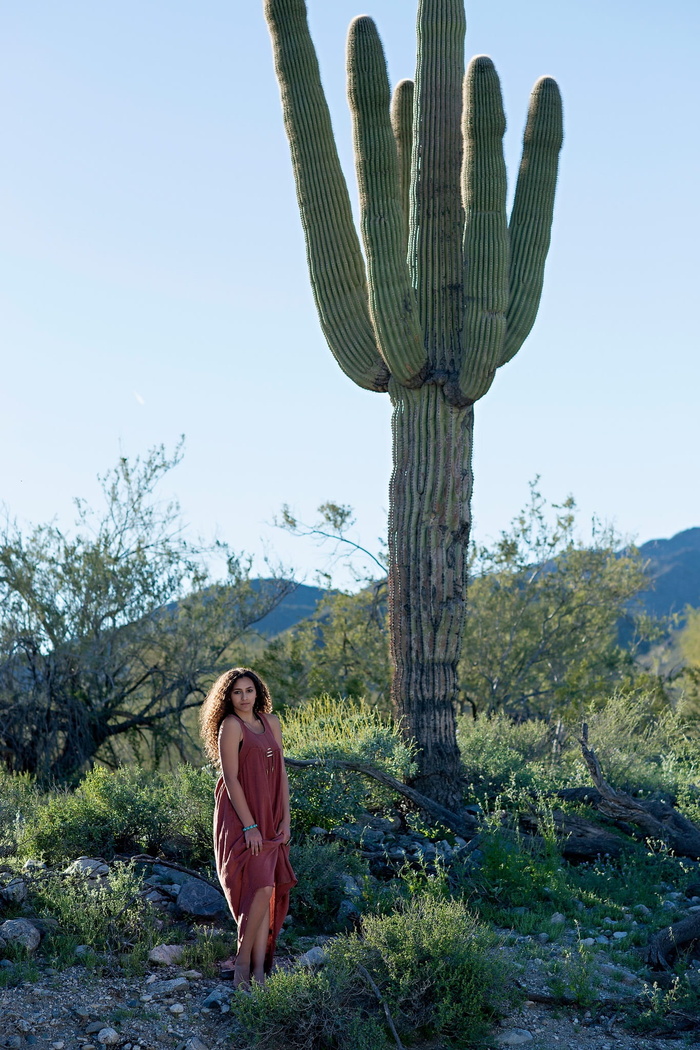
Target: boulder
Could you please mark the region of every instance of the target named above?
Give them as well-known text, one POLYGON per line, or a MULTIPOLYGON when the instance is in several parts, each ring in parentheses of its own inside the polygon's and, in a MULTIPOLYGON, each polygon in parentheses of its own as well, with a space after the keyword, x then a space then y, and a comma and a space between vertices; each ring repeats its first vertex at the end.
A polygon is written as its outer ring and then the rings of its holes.
POLYGON ((102 859, 98 859, 81 856, 73 862, 64 870, 63 874, 72 875, 81 875, 92 878, 109 875, 110 868, 102 859))
POLYGON ((193 879, 183 884, 177 897, 176 904, 180 912, 193 918, 208 919, 229 918, 230 914, 226 901, 222 893, 206 883, 193 879))
POLYGON ((39 932, 33 924, 27 920, 21 918, 19 919, 7 920, 0 925, 0 939, 9 944, 23 947, 29 952, 35 951, 39 945, 41 937, 39 932))
POLYGON ((26 882, 20 878, 14 878, 5 886, 0 891, 0 899, 8 903, 17 904, 21 903, 26 899, 28 891, 26 882))

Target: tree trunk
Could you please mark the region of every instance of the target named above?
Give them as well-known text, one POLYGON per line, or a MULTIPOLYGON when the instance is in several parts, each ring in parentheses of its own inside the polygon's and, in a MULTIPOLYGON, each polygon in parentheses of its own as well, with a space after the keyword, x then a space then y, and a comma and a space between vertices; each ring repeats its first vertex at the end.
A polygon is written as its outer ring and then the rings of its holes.
POLYGON ((427 384, 417 389, 408 389, 392 381, 389 387, 393 405, 393 469, 390 486, 389 535, 389 610, 391 649, 393 667, 392 702, 407 737, 415 738, 420 748, 416 786, 422 792, 454 810, 461 803, 460 758, 456 740, 455 705, 458 698, 457 668, 466 609, 467 559, 471 520, 473 407, 459 408, 447 403, 440 385, 427 384))

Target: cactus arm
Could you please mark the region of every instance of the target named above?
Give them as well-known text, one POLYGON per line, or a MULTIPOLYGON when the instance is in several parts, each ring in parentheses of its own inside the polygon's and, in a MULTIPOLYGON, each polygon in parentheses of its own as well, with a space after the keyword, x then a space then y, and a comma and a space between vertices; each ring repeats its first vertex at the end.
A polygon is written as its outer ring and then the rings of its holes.
POLYGON ((394 378, 406 387, 420 386, 423 381, 427 360, 405 253, 406 235, 405 219, 401 201, 401 191, 397 150, 390 118, 390 91, 383 49, 374 22, 368 16, 360 16, 352 22, 348 37, 348 93, 353 120, 356 162, 360 199, 361 226, 369 273, 370 312, 380 352, 394 378))
POLYGON ((533 326, 542 292, 545 262, 549 245, 558 167, 558 159, 563 139, 562 103, 558 86, 551 77, 542 77, 536 82, 531 95, 525 132, 522 157, 509 228, 510 240, 510 301, 507 316, 507 330, 503 353, 499 364, 505 363, 515 355, 533 326))
POLYGON ((464 283, 465 311, 462 344, 463 357, 459 379, 460 388, 465 398, 472 402, 484 395, 490 386, 503 351, 509 295, 509 246, 506 204, 506 170, 502 142, 505 129, 505 120, 499 79, 491 59, 486 56, 477 56, 470 62, 464 82, 463 127, 464 153, 462 175, 462 190, 465 214, 464 247, 464 283))
POLYGON ((460 188, 460 174, 462 155, 461 118, 466 23, 463 0, 420 0, 417 24, 418 47, 415 90, 409 253, 413 285, 417 292, 421 321, 432 366, 441 378, 456 374, 459 355, 459 335, 462 325, 462 239, 464 219, 460 188))
POLYGON ((408 238, 408 230, 410 219, 410 196, 413 114, 414 86, 413 81, 405 79, 398 83, 394 91, 391 107, 391 121, 397 148, 402 204, 406 222, 406 242, 408 238))
POLYGON ((313 291, 322 329, 331 350, 343 371, 362 388, 385 392, 388 384, 388 371, 378 351, 370 319, 364 262, 353 220, 347 188, 339 161, 316 55, 309 31, 304 0, 265 0, 265 11, 273 43, 276 72, 280 85, 285 125, 289 140, 313 291))

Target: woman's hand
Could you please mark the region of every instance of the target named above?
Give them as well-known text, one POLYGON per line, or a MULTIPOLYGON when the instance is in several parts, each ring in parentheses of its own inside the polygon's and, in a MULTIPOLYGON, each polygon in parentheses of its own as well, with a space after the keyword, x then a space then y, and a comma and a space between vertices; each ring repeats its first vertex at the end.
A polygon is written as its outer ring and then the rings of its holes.
POLYGON ((244 836, 247 850, 248 848, 252 855, 257 855, 260 853, 263 843, 263 838, 259 829, 256 827, 244 832, 244 836))
POLYGON ((290 820, 282 820, 277 828, 277 834, 283 834, 283 844, 286 845, 290 842, 291 838, 290 820))

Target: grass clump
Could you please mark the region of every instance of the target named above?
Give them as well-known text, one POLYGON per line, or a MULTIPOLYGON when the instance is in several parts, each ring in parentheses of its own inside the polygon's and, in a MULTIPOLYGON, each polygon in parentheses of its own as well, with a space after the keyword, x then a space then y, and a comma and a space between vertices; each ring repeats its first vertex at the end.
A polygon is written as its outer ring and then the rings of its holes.
MULTIPOLYGON (((301 759, 319 759, 329 763, 336 759, 377 765, 398 779, 405 779, 414 772, 413 751, 402 738, 397 725, 384 717, 364 701, 343 700, 325 695, 285 712, 282 721, 286 754, 301 759)), ((394 799, 391 791, 353 772, 342 770, 329 764, 314 768, 289 770, 292 795, 292 815, 296 831, 307 831, 315 825, 329 830, 347 820, 353 820, 368 809, 386 808, 394 799)))
POLYGON ((497 940, 477 922, 462 902, 422 894, 388 915, 364 917, 361 935, 340 936, 328 945, 324 968, 314 974, 302 969, 273 975, 265 987, 257 990, 237 1008, 240 1042, 247 1046, 283 1050, 360 1050, 380 1050, 394 1044, 376 990, 390 1012, 398 1032, 406 1039, 446 1040, 457 1049, 479 1045, 493 1020, 512 997, 505 961, 497 956, 497 940))

